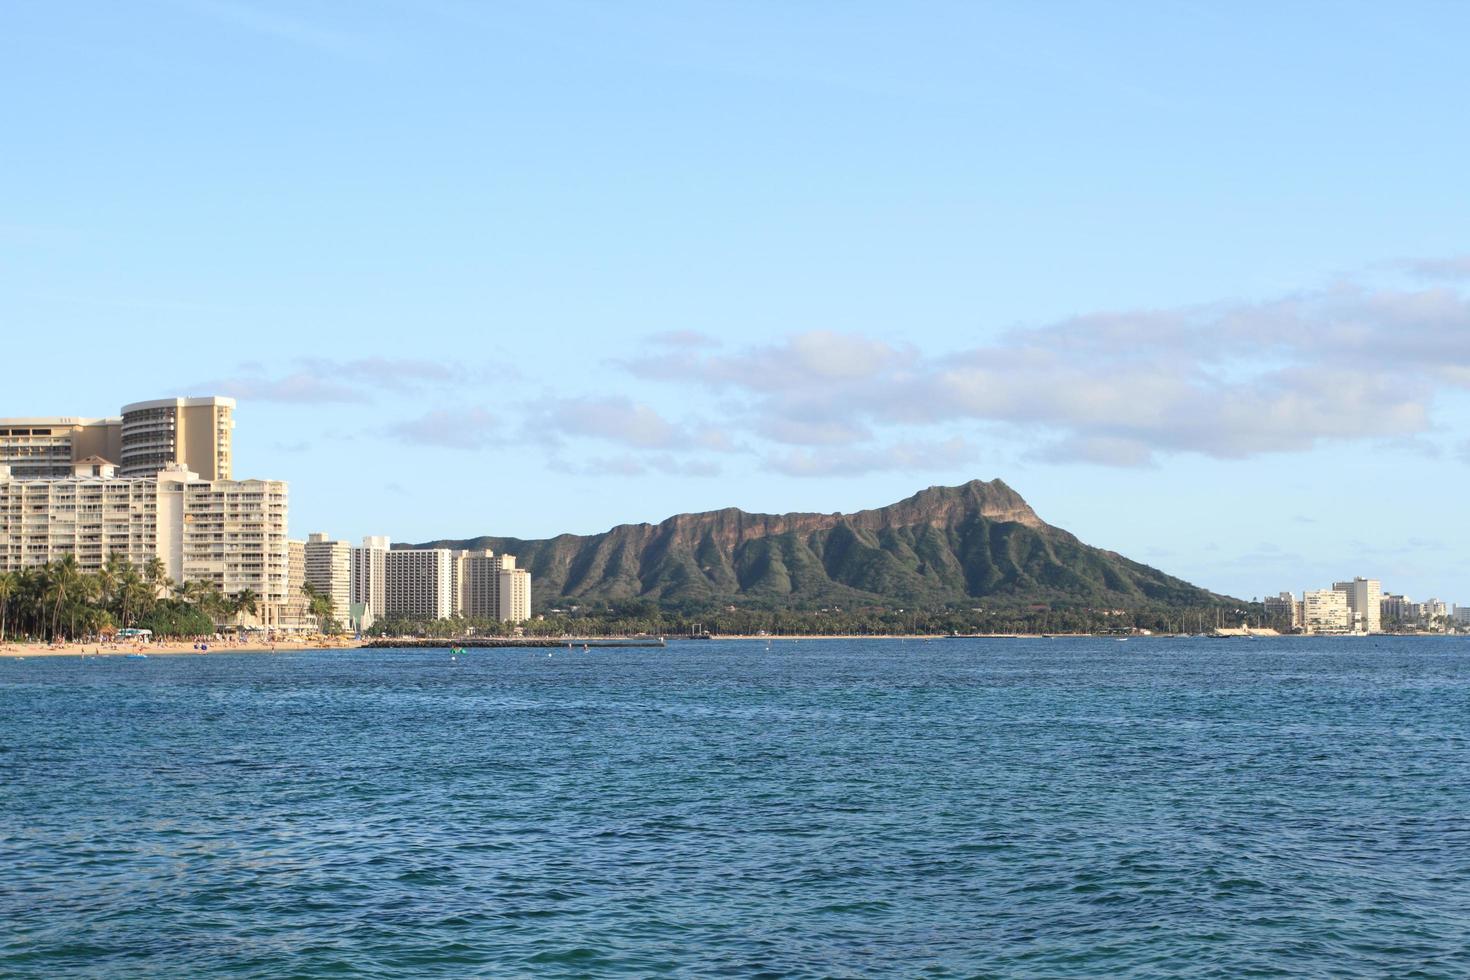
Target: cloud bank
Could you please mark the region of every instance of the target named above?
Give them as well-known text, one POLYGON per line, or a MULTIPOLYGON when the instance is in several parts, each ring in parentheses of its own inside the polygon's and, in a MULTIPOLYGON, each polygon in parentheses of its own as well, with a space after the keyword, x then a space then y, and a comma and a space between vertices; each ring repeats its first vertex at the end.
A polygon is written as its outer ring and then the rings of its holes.
POLYGON ((742 406, 746 429, 766 442, 802 447, 831 447, 826 452, 777 450, 766 461, 779 472, 850 473, 857 458, 901 468, 954 460, 953 436, 942 440, 934 433, 985 430, 1020 443, 1035 459, 1128 466, 1150 465, 1163 456, 1188 453, 1226 459, 1309 450, 1326 442, 1410 440, 1431 430, 1435 399, 1450 390, 1470 388, 1470 303, 1456 290, 1441 287, 1392 289, 1342 283, 1326 290, 1255 304, 1219 304, 1194 308, 1095 314, 1008 332, 993 342, 934 355, 860 335, 805 332, 772 344, 734 349, 705 344, 657 345, 622 364, 637 379, 675 385, 695 384, 724 393, 742 406), (899 442, 884 434, 900 428, 921 433, 899 442))
POLYGON ((1350 280, 1261 302, 1223 302, 1184 308, 1099 312, 989 334, 984 341, 945 350, 831 330, 798 332, 771 342, 743 345, 686 329, 655 334, 604 370, 576 380, 576 395, 561 389, 507 398, 510 383, 499 368, 416 358, 298 359, 283 365, 244 364, 234 377, 199 387, 262 401, 327 404, 396 399, 415 408, 381 430, 399 443, 462 450, 544 451, 553 470, 714 477, 732 468, 756 468, 786 476, 815 477, 972 469, 997 454, 1054 463, 1139 467, 1184 454, 1229 460, 1308 451, 1330 443, 1451 453, 1470 460, 1470 448, 1436 444, 1436 408, 1470 386, 1470 257, 1392 262, 1393 283, 1350 280))

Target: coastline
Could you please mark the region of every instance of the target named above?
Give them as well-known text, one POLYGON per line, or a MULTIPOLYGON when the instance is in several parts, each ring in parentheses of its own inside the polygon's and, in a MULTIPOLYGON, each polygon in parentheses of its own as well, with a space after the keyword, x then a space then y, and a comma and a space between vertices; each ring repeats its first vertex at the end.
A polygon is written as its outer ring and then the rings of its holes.
POLYGON ((263 654, 355 649, 363 645, 357 641, 347 641, 309 644, 302 641, 293 640, 275 643, 209 643, 207 651, 198 649, 192 641, 157 642, 144 645, 98 644, 94 643, 51 645, 36 643, 7 643, 0 646, 0 658, 21 659, 29 658, 79 656, 123 657, 139 653, 149 656, 203 656, 240 653, 263 654))

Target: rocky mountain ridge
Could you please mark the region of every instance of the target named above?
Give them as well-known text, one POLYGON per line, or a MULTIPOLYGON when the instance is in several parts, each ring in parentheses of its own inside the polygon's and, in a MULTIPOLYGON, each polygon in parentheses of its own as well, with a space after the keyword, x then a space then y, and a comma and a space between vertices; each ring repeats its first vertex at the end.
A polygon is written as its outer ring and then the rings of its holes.
POLYGON ((1087 546, 1070 533, 1045 523, 1016 491, 998 479, 927 489, 889 506, 852 513, 751 514, 735 508, 674 516, 657 524, 624 524, 602 533, 531 540, 488 536, 402 546, 488 549, 515 555, 533 574, 533 594, 537 609, 568 603, 652 599, 667 607, 692 609, 719 604, 807 607, 838 603, 882 606, 907 603, 962 604, 979 600, 1132 606, 1195 606, 1219 603, 1223 598, 1116 553, 1087 546))

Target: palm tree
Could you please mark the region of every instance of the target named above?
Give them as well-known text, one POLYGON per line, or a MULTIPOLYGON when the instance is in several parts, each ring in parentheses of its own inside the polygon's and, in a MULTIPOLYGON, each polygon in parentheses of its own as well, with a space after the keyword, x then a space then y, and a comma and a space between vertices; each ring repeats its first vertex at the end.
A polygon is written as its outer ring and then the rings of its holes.
POLYGON ((148 586, 135 567, 130 562, 119 576, 116 583, 116 603, 120 618, 124 626, 132 626, 135 617, 134 612, 145 601, 151 600, 154 595, 153 589, 148 586))
POLYGON ((236 625, 239 625, 241 613, 248 613, 253 616, 258 613, 258 596, 248 587, 234 594, 232 601, 233 612, 236 616, 236 625))
POLYGON ((101 600, 108 605, 115 605, 121 583, 126 574, 132 570, 132 563, 123 552, 110 551, 100 570, 96 573, 101 589, 101 600))
POLYGON ((0 573, 0 643, 5 642, 9 602, 14 595, 21 589, 21 577, 15 572, 0 573))
POLYGON ((69 636, 74 639, 80 635, 77 628, 78 616, 82 616, 84 626, 88 627, 88 632, 94 623, 100 624, 98 601, 103 593, 102 579, 95 573, 79 573, 68 604, 69 610, 69 636))
POLYGON ((167 574, 167 566, 161 557, 155 555, 145 562, 142 569, 143 580, 153 589, 156 598, 161 592, 167 592, 172 585, 167 574))
POLYGON ((46 576, 48 581, 47 594, 48 602, 54 600, 51 635, 53 640, 58 636, 62 603, 79 588, 82 573, 74 555, 69 553, 50 565, 46 576))
POLYGON ((305 582, 301 587, 301 593, 308 599, 308 611, 316 619, 318 632, 326 633, 332 615, 334 611, 334 604, 330 596, 317 590, 311 582, 305 582))

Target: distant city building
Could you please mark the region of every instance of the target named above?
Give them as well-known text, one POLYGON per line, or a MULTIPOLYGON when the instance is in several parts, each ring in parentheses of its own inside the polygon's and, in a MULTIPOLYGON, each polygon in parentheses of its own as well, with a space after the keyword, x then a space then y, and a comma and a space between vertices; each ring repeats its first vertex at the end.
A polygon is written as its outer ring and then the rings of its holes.
POLYGON ((12 480, 65 479, 74 475, 73 466, 84 459, 97 458, 116 465, 120 457, 121 419, 51 417, 47 418, 0 418, 0 465, 7 466, 12 480))
POLYGON ((386 556, 390 549, 390 539, 385 536, 370 536, 362 538, 362 546, 352 548, 351 589, 351 605, 357 628, 364 629, 386 614, 386 556))
POLYGON ((1448 618, 1450 610, 1446 603, 1436 598, 1431 598, 1418 605, 1417 612, 1417 620, 1421 625, 1430 626, 1436 625, 1439 620, 1448 618))
POLYGON ((352 596, 351 581, 353 548, 349 542, 330 540, 326 534, 318 532, 309 535, 305 543, 305 579, 318 593, 331 599, 333 606, 333 618, 344 623, 349 617, 352 596))
POLYGON ((312 625, 308 601, 303 591, 306 580, 306 542, 302 540, 288 540, 287 545, 287 589, 286 598, 281 610, 280 621, 283 626, 295 629, 302 629, 312 625))
POLYGON ((457 601, 454 593, 455 571, 454 552, 448 549, 397 549, 388 551, 384 557, 385 579, 385 616, 397 615, 435 619, 450 619, 456 613, 457 601))
POLYGON ((1345 633, 1351 631, 1352 620, 1346 593, 1333 589, 1305 591, 1303 595, 1303 628, 1310 633, 1345 633))
POLYGON ((1381 632, 1381 603, 1382 597, 1381 582, 1356 576, 1351 582, 1334 582, 1333 589, 1345 595, 1352 618, 1352 629, 1357 632, 1374 633, 1381 632))
POLYGON ((0 466, 0 572, 51 563, 71 554, 86 573, 100 570, 110 553, 119 553, 140 566, 157 557, 163 561, 166 574, 175 581, 209 583, 228 596, 248 590, 256 595, 261 617, 269 621, 278 615, 287 592, 287 485, 279 481, 206 480, 177 464, 151 477, 121 477, 113 464, 99 457, 79 460, 66 478, 16 480, 5 466, 0 466))
POLYGON ((464 618, 519 623, 531 618, 531 577, 529 571, 516 567, 516 557, 486 550, 470 551, 443 549, 390 549, 387 537, 367 537, 361 547, 352 549, 351 605, 362 610, 365 624, 388 615, 421 618, 464 618))
POLYGON ((385 560, 391 546, 390 539, 385 536, 367 536, 362 539, 362 546, 353 548, 352 587, 352 602, 364 605, 373 616, 380 617, 386 613, 386 573, 385 560))
POLYGON ((466 618, 497 620, 514 623, 530 619, 530 573, 516 567, 516 557, 509 555, 495 555, 491 550, 480 551, 461 551, 456 554, 458 593, 458 613, 466 618))
POLYGON ((124 405, 118 418, 53 417, 0 419, 0 465, 9 466, 13 479, 64 479, 71 475, 71 466, 85 458, 98 457, 117 466, 119 477, 153 476, 169 466, 182 465, 205 480, 229 480, 232 475, 232 440, 234 399, 220 397, 164 399, 124 405))
POLYGON ((1290 591, 1280 593, 1276 596, 1266 597, 1263 601, 1264 611, 1272 626, 1283 627, 1287 630, 1295 630, 1301 626, 1301 608, 1299 602, 1290 591))
POLYGON ((207 480, 228 480, 232 470, 232 440, 234 399, 221 397, 175 398, 141 402, 123 406, 120 424, 120 471, 123 476, 151 476, 170 465, 183 464, 207 480))
POLYGON ((1404 624, 1416 621, 1417 611, 1413 610, 1414 603, 1406 596, 1389 594, 1384 595, 1380 603, 1381 622, 1392 624, 1404 624))

